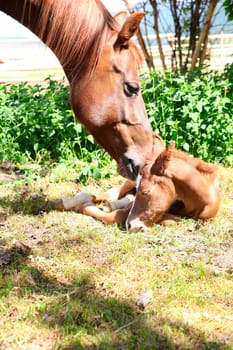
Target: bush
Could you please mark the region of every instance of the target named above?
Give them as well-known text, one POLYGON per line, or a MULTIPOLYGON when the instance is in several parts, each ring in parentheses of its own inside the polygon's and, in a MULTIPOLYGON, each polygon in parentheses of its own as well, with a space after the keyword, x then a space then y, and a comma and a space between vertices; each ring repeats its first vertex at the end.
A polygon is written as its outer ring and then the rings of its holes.
MULTIPOLYGON (((161 75, 155 72, 142 76, 142 89, 148 115, 154 131, 160 134, 167 143, 173 139, 176 143, 178 148, 184 149, 193 155, 210 162, 219 162, 229 165, 233 165, 233 65, 228 65, 222 74, 216 72, 204 73, 197 71, 185 73, 168 73, 161 75)), ((48 80, 48 88, 40 85, 32 86, 25 83, 9 85, 0 84, 0 160, 23 161, 30 159, 50 160, 54 161, 65 160, 77 157, 82 160, 91 162, 94 157, 93 152, 98 155, 98 167, 111 159, 94 142, 92 137, 88 135, 83 127, 75 121, 68 100, 68 88, 64 83, 48 80)), ((84 170, 88 173, 95 173, 96 166, 84 170)))
POLYGON ((232 95, 233 91, 233 66, 227 66, 222 74, 216 72, 204 73, 200 71, 183 73, 167 73, 163 76, 154 72, 143 77, 142 84, 143 95, 150 121, 155 132, 159 133, 167 142, 175 140, 177 147, 189 152, 193 155, 210 162, 220 162, 229 165, 233 165, 233 99, 232 95))
POLYGON ((88 153, 98 149, 91 136, 87 134, 84 128, 78 123, 74 119, 68 100, 69 91, 67 86, 60 82, 48 80, 48 86, 44 87, 40 85, 31 86, 26 83, 8 85, 0 84, 0 160, 10 159, 14 161, 23 157, 35 159, 40 154, 47 158, 55 161, 68 158, 75 155, 81 158, 88 157, 88 153))

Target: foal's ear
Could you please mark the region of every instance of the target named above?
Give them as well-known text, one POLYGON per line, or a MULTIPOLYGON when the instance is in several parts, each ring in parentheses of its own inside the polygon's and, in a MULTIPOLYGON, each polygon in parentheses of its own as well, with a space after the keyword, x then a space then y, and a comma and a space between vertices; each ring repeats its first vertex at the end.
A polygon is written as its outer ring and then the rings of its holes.
POLYGON ((138 13, 134 13, 127 18, 122 27, 115 42, 114 47, 115 50, 120 49, 127 48, 128 42, 131 38, 137 31, 140 23, 145 14, 144 12, 136 12, 138 13))

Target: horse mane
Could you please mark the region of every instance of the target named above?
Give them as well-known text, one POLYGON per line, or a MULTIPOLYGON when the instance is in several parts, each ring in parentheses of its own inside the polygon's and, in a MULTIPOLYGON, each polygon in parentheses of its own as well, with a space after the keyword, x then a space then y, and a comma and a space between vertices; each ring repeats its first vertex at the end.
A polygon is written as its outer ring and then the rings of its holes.
POLYGON ((205 175, 213 175, 216 173, 218 166, 214 164, 209 164, 202 160, 191 156, 186 152, 179 150, 178 151, 175 147, 175 142, 171 142, 167 148, 162 152, 160 154, 155 161, 152 171, 157 171, 155 172, 159 175, 163 175, 165 170, 168 166, 169 161, 170 161, 175 158, 177 158, 183 160, 190 165, 195 168, 201 173, 205 175))
POLYGON ((58 56, 63 67, 72 68, 72 72, 73 78, 79 78, 86 73, 88 67, 92 72, 97 64, 103 48, 107 41, 111 31, 119 31, 118 24, 105 7, 100 0, 40 0, 41 2, 39 19, 37 24, 39 28, 39 36, 44 43, 54 51, 54 53, 58 56), (73 63, 75 61, 75 67, 73 63))

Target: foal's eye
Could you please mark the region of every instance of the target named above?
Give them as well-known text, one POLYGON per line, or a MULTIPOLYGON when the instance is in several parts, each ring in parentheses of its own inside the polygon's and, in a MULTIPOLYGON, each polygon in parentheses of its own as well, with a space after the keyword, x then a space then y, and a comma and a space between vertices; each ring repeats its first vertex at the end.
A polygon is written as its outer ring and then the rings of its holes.
POLYGON ((138 95, 138 93, 140 89, 139 84, 136 82, 125 82, 123 83, 124 91, 125 95, 129 97, 133 96, 134 95, 138 95))

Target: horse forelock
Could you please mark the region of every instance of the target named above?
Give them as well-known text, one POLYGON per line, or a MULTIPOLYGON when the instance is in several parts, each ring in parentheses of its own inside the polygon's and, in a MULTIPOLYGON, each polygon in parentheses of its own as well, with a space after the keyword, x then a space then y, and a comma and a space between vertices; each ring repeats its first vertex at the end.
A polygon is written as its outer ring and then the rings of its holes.
POLYGON ((77 79, 89 72, 90 74, 95 68, 97 64, 103 48, 108 40, 110 32, 117 31, 118 26, 115 20, 102 3, 98 0, 41 0, 41 12, 39 22, 39 36, 54 52, 58 56, 62 66, 69 70, 69 66, 72 66, 72 76, 77 79))

